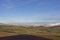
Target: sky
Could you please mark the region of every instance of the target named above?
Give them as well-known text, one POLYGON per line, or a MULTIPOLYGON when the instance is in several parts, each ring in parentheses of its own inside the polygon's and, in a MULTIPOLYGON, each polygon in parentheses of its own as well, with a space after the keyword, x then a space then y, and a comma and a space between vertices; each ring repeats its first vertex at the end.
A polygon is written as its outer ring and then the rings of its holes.
POLYGON ((60 0, 0 0, 0 23, 47 23, 60 22, 60 0))

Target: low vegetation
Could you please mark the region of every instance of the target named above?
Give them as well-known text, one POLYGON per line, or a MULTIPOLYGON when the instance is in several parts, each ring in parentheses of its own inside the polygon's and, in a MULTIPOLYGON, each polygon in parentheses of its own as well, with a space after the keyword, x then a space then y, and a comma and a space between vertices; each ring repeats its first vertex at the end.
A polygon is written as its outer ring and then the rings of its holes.
POLYGON ((22 34, 24 34, 35 35, 45 37, 49 38, 47 37, 52 38, 55 40, 59 40, 60 38, 60 26, 58 27, 41 27, 43 26, 39 27, 27 27, 19 26, 7 25, 0 25, 0 33, 3 32, 9 33, 22 34))

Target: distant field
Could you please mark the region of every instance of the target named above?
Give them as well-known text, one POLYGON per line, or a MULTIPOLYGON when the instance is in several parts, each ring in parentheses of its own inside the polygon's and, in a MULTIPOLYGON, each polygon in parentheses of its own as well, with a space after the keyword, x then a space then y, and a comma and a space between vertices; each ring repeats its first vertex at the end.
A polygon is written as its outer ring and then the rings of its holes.
POLYGON ((19 26, 7 25, 0 25, 0 37, 4 36, 8 36, 17 35, 18 34, 19 35, 23 34, 34 35, 43 37, 50 38, 51 38, 55 40, 60 40, 60 27, 25 27, 19 26))

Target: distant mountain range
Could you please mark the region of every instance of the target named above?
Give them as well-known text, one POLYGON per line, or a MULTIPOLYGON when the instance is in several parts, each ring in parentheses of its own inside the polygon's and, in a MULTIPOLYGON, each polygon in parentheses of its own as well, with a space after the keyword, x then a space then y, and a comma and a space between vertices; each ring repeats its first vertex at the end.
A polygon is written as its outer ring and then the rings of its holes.
POLYGON ((12 25, 23 26, 28 26, 26 27, 35 26, 33 27, 37 26, 41 26, 48 27, 60 26, 60 23, 53 23, 45 24, 41 24, 37 23, 39 24, 27 23, 0 23, 0 25, 12 25))

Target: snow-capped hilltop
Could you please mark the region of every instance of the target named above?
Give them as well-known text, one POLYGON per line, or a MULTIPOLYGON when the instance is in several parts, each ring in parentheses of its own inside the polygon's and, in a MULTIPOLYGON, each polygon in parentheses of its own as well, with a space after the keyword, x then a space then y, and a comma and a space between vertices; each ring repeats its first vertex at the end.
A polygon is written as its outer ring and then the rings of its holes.
POLYGON ((48 24, 45 26, 49 27, 58 26, 60 26, 60 23, 53 23, 52 24, 48 24))

